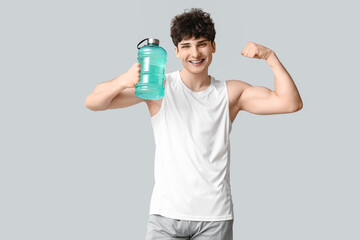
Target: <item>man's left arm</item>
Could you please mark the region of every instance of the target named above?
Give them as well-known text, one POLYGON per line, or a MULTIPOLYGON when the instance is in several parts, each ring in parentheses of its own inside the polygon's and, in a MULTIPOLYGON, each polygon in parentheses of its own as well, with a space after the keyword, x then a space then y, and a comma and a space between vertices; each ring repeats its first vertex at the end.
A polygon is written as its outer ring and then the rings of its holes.
POLYGON ((270 49, 261 45, 252 42, 248 42, 241 54, 246 57, 262 59, 266 60, 268 64, 271 68, 274 74, 275 80, 275 90, 271 90, 267 88, 263 87, 252 86, 249 84, 244 83, 242 89, 241 94, 238 99, 239 110, 243 110, 257 114, 272 114, 289 113, 299 111, 303 105, 300 95, 292 78, 280 61, 274 52, 270 49))

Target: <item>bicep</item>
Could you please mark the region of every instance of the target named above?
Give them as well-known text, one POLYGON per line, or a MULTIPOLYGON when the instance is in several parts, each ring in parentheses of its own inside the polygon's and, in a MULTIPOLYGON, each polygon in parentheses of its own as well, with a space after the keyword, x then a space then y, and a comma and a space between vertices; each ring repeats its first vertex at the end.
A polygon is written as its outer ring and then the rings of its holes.
POLYGON ((241 95, 239 99, 239 106, 240 110, 243 110, 252 113, 261 115, 274 114, 286 113, 288 112, 287 108, 277 95, 275 91, 273 91, 268 88, 260 86, 254 86, 248 85, 244 90, 241 95))

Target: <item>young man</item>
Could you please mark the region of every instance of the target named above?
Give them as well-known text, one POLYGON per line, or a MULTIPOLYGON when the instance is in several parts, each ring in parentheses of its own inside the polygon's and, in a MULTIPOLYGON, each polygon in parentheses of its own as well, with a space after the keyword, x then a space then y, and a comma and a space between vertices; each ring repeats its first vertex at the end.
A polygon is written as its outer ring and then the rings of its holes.
POLYGON ((212 54, 216 51, 214 25, 210 15, 199 9, 192 9, 172 18, 171 35, 175 48, 176 55, 182 62, 183 70, 166 74, 164 98, 159 100, 144 100, 135 96, 135 86, 140 79, 140 64, 136 63, 125 73, 110 81, 98 84, 92 93, 86 98, 86 106, 93 111, 128 107, 144 101, 148 107, 154 132, 156 146, 155 161, 155 183, 153 191, 146 239, 170 239, 177 238, 197 240, 213 239, 222 240, 232 239, 233 211, 229 173, 230 149, 229 136, 232 124, 238 112, 242 110, 257 114, 276 114, 296 112, 302 108, 302 101, 294 82, 273 51, 268 48, 252 42, 247 43, 241 54, 246 57, 265 59, 275 74, 275 91, 262 87, 256 87, 239 80, 220 81, 208 75, 208 68, 212 61, 212 54))

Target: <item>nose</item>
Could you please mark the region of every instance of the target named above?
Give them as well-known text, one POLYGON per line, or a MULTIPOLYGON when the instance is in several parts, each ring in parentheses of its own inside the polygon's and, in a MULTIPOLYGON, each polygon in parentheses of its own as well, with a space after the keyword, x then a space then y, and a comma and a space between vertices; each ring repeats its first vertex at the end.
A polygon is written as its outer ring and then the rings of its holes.
POLYGON ((197 47, 194 47, 192 51, 192 57, 194 58, 198 58, 200 55, 200 53, 197 47))

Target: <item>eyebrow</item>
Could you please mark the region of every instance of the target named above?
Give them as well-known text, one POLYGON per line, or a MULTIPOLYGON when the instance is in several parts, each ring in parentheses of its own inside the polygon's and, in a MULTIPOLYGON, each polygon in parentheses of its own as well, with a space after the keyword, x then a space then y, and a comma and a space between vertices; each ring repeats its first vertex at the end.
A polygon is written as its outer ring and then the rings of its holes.
MULTIPOLYGON (((197 44, 198 44, 209 41, 210 40, 203 40, 196 43, 197 44)), ((188 42, 186 43, 181 43, 180 46, 189 45, 191 44, 188 42)))

